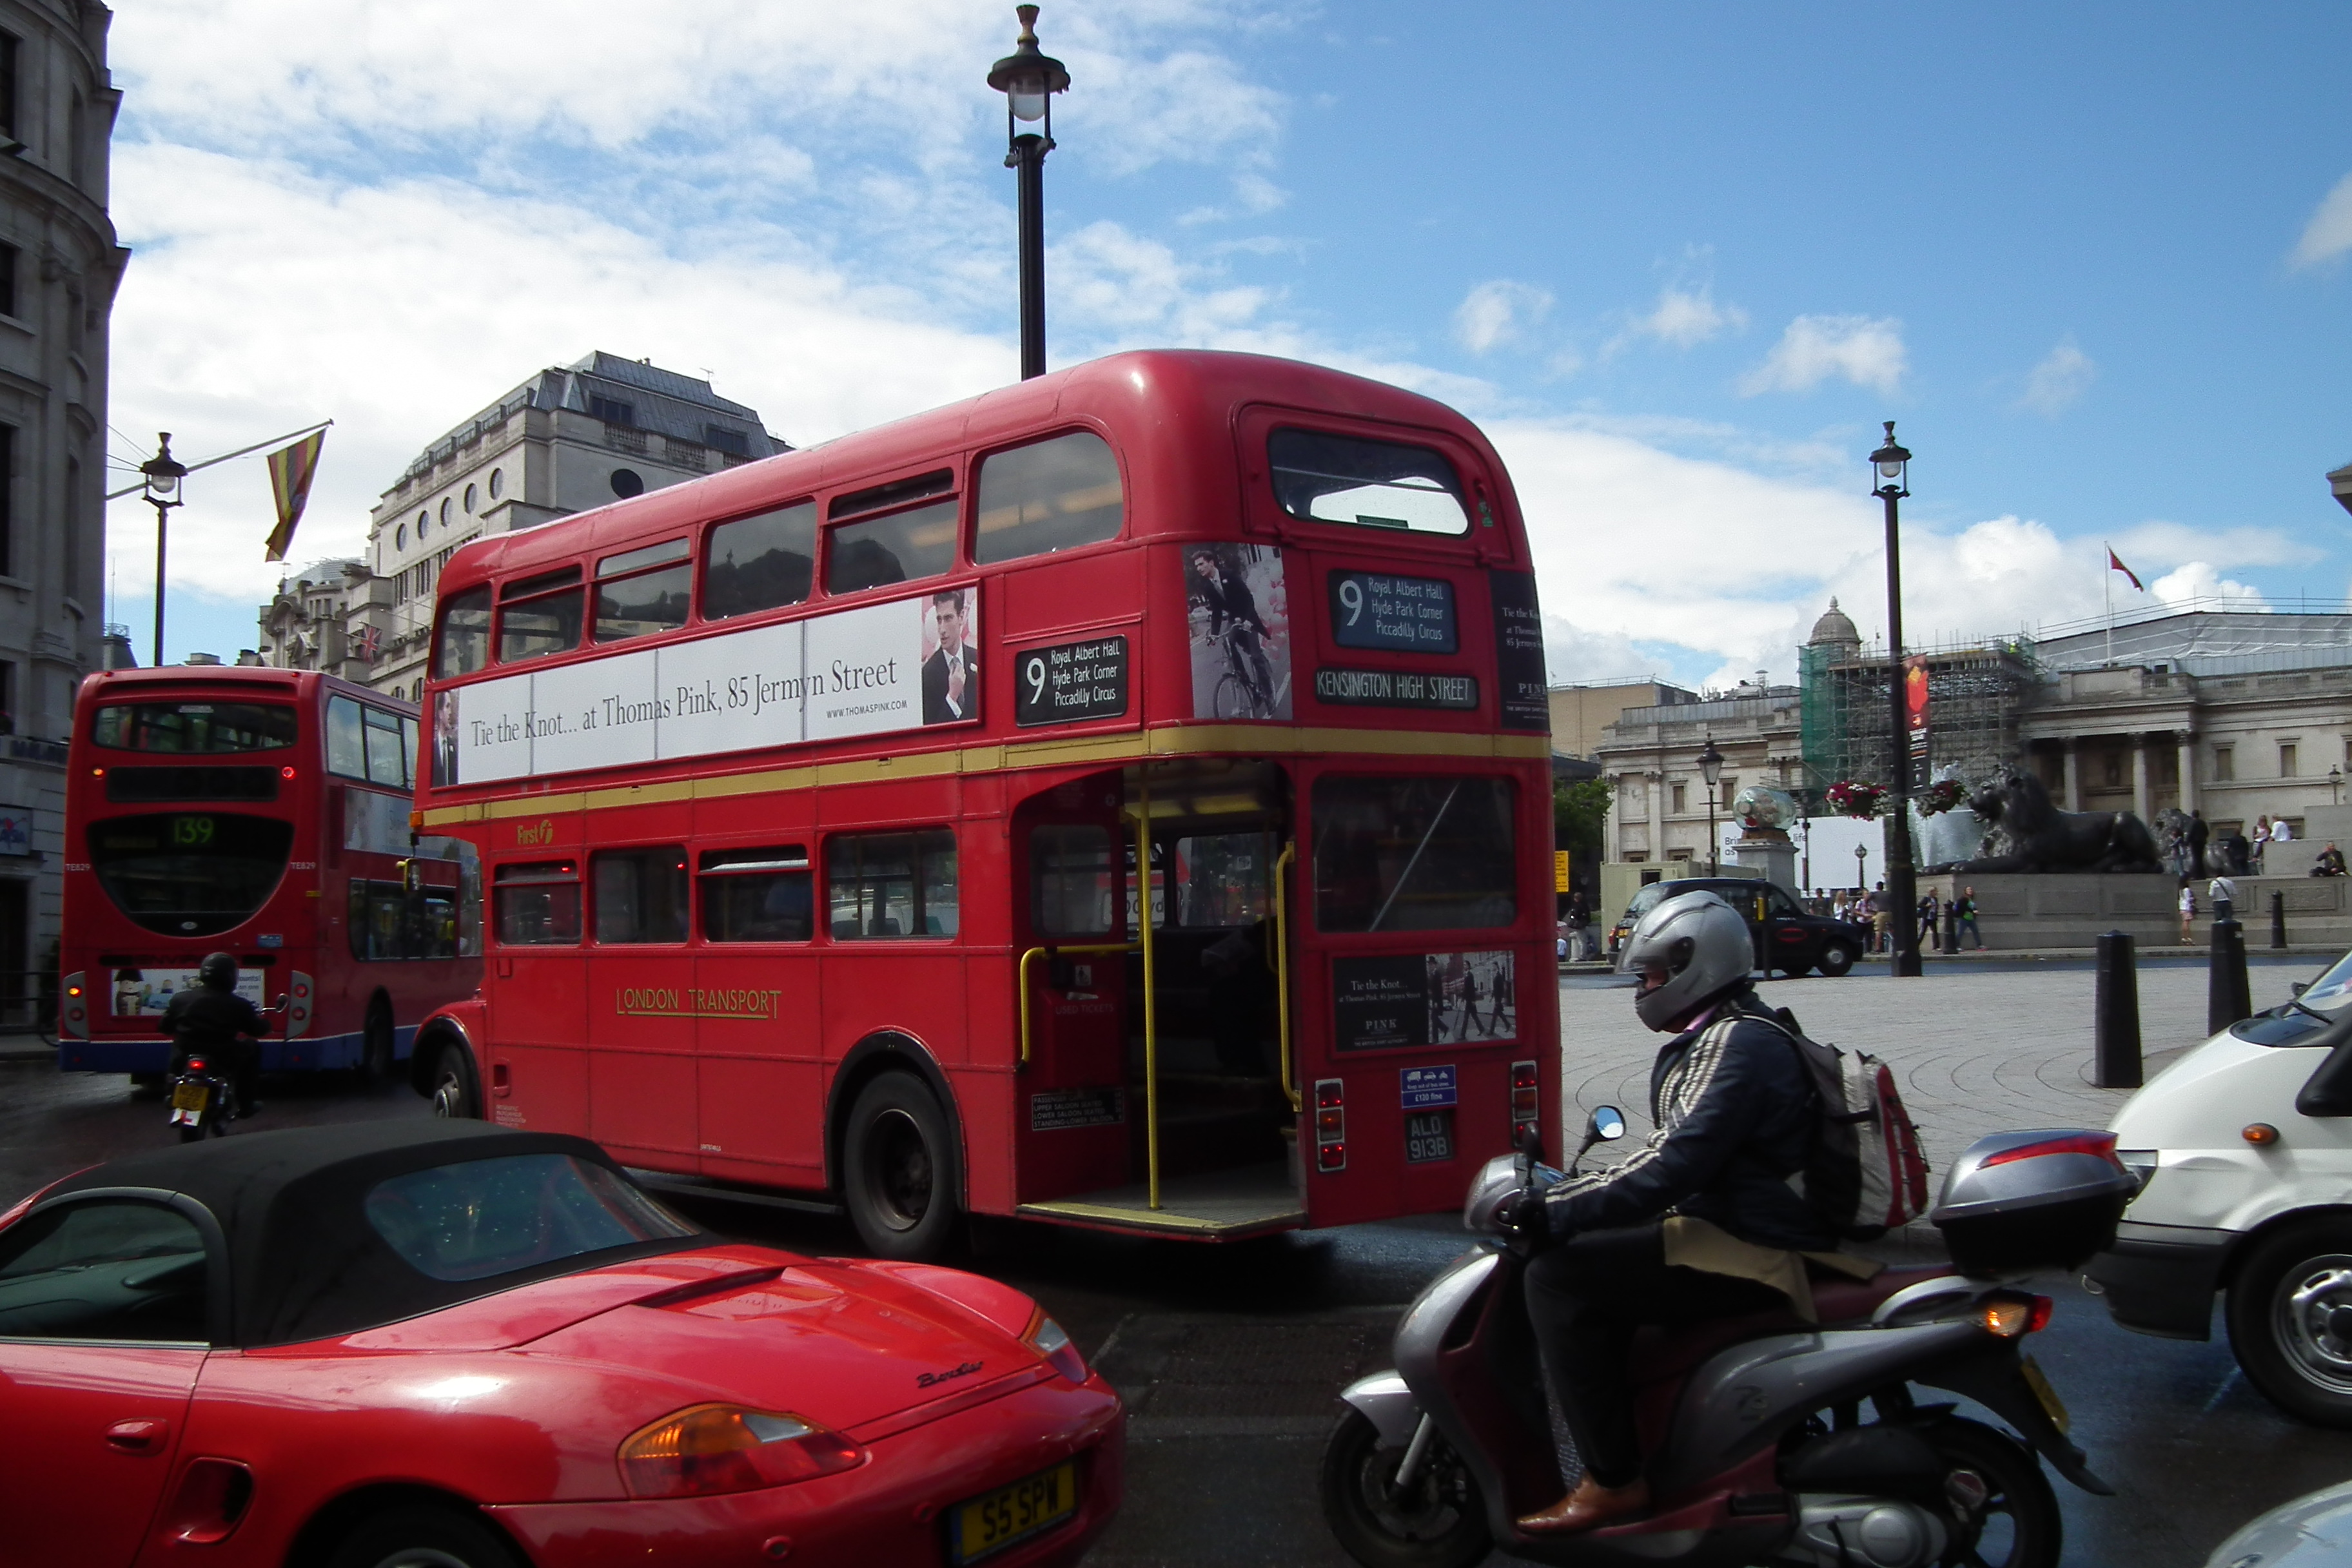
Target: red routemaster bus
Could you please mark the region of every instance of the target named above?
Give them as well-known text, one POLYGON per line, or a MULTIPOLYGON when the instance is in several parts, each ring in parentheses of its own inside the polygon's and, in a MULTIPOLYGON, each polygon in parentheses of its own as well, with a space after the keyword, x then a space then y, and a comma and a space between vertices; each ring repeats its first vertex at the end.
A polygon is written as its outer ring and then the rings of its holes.
POLYGON ((419 710, 328 675, 260 668, 208 666, 110 671, 87 677, 79 690, 69 752, 60 991, 60 1067, 66 1070, 162 1074, 171 1052, 157 1026, 172 994, 191 984, 206 952, 229 950, 240 962, 240 987, 257 1005, 287 998, 281 1035, 262 1046, 264 1071, 350 1068, 382 1077, 408 1057, 418 1020, 442 1003, 475 991, 480 972, 478 869, 468 841, 417 839, 410 824, 419 710))
POLYGON ((1319 367, 1235 353, 1121 353, 888 426, 461 550, 440 580, 420 826, 478 847, 488 900, 483 993, 428 1019, 417 1044, 422 1083, 444 1112, 587 1133, 638 1166, 677 1178, 828 1194, 882 1253, 919 1257, 941 1244, 961 1211, 1208 1239, 1454 1207, 1473 1166, 1553 1117, 1558 1090, 1548 723, 1535 585, 1517 504, 1498 457, 1469 420, 1428 398, 1319 367))

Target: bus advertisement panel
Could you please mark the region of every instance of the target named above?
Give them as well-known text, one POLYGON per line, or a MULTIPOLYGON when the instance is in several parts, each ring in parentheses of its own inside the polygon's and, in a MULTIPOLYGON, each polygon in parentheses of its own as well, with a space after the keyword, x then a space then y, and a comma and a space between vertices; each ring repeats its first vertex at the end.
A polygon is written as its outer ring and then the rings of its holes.
POLYGON ((436 1006, 473 991, 479 973, 479 874, 470 843, 418 837, 410 827, 418 722, 416 708, 323 675, 244 667, 186 667, 93 674, 81 686, 69 749, 60 1000, 60 1065, 65 1070, 161 1075, 171 1054, 158 1025, 173 994, 191 986, 205 954, 226 950, 239 960, 239 991, 257 1005, 287 1003, 280 1034, 262 1046, 265 1071, 354 1068, 378 1078, 409 1058, 418 1021, 436 1006))
POLYGON ((967 1212, 1207 1239, 1454 1207, 1474 1165, 1532 1131, 1557 1144, 1557 999, 1551 974, 1549 749, 1538 613, 1522 524, 1504 468, 1474 425, 1429 399, 1320 368, 1240 354, 1123 353, 915 418, 467 548, 440 579, 420 823, 477 849, 488 893, 483 991, 428 1019, 417 1048, 437 1110, 587 1134, 665 1178, 829 1194, 885 1254, 934 1254, 967 1212))

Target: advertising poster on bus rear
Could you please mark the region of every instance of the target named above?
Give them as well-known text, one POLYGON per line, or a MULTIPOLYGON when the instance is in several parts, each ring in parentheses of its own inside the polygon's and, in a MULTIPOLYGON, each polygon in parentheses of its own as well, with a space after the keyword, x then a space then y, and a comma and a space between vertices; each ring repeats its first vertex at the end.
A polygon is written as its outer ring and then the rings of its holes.
POLYGON ((1195 546, 1188 557, 1186 581, 1190 627, 1194 718, 1287 720, 1293 717, 1292 640, 1290 637, 1283 559, 1278 546, 1220 543, 1195 546))

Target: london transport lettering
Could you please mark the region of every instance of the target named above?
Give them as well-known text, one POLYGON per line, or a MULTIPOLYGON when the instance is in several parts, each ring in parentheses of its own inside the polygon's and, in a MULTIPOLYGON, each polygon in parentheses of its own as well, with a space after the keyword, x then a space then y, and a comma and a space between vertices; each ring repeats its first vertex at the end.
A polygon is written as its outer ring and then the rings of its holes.
POLYGON ((743 988, 661 987, 620 987, 615 994, 615 1012, 623 1016, 726 1018, 770 1020, 777 1016, 782 988, 743 988))

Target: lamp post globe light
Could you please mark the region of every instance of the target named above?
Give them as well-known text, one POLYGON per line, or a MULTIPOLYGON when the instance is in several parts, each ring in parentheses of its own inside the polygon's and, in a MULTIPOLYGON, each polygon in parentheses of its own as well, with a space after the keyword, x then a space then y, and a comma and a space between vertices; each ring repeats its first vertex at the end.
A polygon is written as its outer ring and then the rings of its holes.
POLYGON ((1890 746, 1893 806, 1885 822, 1887 900, 1892 916, 1893 973, 1900 977, 1922 974, 1916 913, 1916 897, 1909 825, 1912 783, 1906 739, 1899 547, 1898 501, 1907 496, 1907 465, 1912 454, 1895 441, 1895 421, 1885 421, 1885 443, 1871 455, 1872 493, 1883 500, 1885 510, 1885 546, 1887 583, 1890 746))
POLYGON ((990 88, 1006 94, 1008 148, 1004 165, 1017 171, 1022 379, 1031 379, 1045 374, 1045 281, 1043 247, 1042 167, 1045 155, 1055 147, 1051 127, 1051 97, 1068 89, 1071 79, 1062 62, 1041 52, 1034 28, 1039 6, 1024 4, 1014 7, 1021 25, 1014 53, 997 61, 986 78, 990 88), (1022 131, 1024 125, 1037 126, 1035 131, 1022 131))
POLYGON ((181 482, 189 470, 172 457, 169 446, 170 433, 160 433, 158 453, 139 467, 142 477, 142 498, 154 507, 157 514, 156 570, 152 665, 159 668, 163 664, 165 616, 165 580, 168 510, 183 504, 181 482))
POLYGON ((1717 791, 1725 760, 1709 735, 1697 761, 1707 795, 1708 810, 1709 876, 1719 875, 1719 844, 1716 822, 1717 791))
POLYGON ((1853 851, 1857 863, 1856 892, 1866 892, 1866 867, 1867 847, 1857 843, 1853 851))

